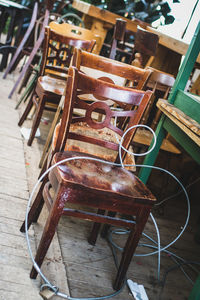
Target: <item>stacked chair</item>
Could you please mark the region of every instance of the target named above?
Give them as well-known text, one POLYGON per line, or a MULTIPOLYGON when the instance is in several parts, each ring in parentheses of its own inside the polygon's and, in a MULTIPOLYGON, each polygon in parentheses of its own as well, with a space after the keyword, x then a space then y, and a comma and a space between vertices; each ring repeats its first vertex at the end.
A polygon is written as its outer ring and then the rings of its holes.
MULTIPOLYGON (((135 88, 139 89, 143 89, 152 71, 149 68, 148 70, 137 68, 137 67, 120 62, 101 56, 96 55, 92 53, 87 52, 80 49, 74 49, 74 53, 72 61, 72 65, 86 74, 105 81, 115 84, 123 86, 128 82, 135 88)), ((46 154, 48 150, 51 143, 52 138, 55 127, 59 120, 62 112, 62 108, 63 104, 61 102, 54 117, 54 119, 46 141, 40 163, 40 167, 42 167, 44 160, 46 154)))
MULTIPOLYGON (((145 90, 149 89, 153 92, 152 96, 150 100, 140 123, 148 126, 155 130, 159 121, 161 114, 160 110, 157 110, 156 103, 159 98, 166 99, 168 98, 170 92, 175 80, 174 76, 170 74, 163 72, 151 67, 147 67, 147 69, 152 71, 144 87, 145 90)), ((138 128, 133 140, 134 152, 142 152, 146 151, 150 144, 152 140, 152 133, 148 130, 144 128, 138 128)), ((165 151, 167 155, 174 154, 176 155, 182 153, 173 142, 168 137, 164 139, 161 149, 165 151)))
POLYGON ((114 59, 138 66, 143 68, 151 65, 156 54, 159 39, 158 35, 148 31, 138 26, 136 33, 130 31, 126 29, 126 21, 122 19, 116 19, 116 23, 114 27, 114 31, 111 43, 104 43, 101 51, 101 55, 114 59), (128 43, 130 36, 134 37, 134 44, 128 43))
MULTIPOLYGON (((94 246, 100 230, 102 237, 106 237, 110 226, 119 226, 128 228, 129 232, 113 286, 116 291, 122 287, 127 271, 152 208, 155 203, 156 199, 149 189, 134 175, 133 170, 123 168, 121 163, 133 165, 135 160, 126 153, 138 135, 136 128, 128 130, 139 123, 147 124, 152 117, 151 111, 155 101, 155 92, 159 91, 166 99, 175 79, 169 75, 152 68, 140 68, 151 64, 153 58, 156 54, 158 39, 156 35, 149 35, 146 30, 138 28, 132 52, 127 55, 129 62, 139 60, 134 65, 114 60, 118 52, 122 54, 126 52, 122 45, 124 41, 125 24, 123 20, 117 20, 109 58, 97 55, 92 52, 98 40, 92 33, 80 27, 52 22, 45 29, 45 37, 43 54, 40 72, 33 94, 19 122, 20 127, 35 104, 36 110, 28 143, 31 145, 45 108, 56 111, 44 149, 40 164, 42 168, 41 175, 51 166, 57 164, 42 180, 28 215, 28 229, 32 223, 37 221, 45 202, 49 212, 36 254, 35 260, 40 268, 51 243, 60 219, 63 215, 93 221, 92 230, 87 241, 94 246), (123 147, 119 153, 119 142, 126 131, 127 133, 121 142, 123 147), (139 56, 134 55, 139 52, 139 56)), ((157 111, 151 125, 155 127, 160 117, 157 111)), ((37 272, 33 265, 30 275, 31 278, 36 278, 37 272)), ((25 232, 25 221, 21 227, 21 231, 25 232)))
POLYGON ((40 71, 40 75, 38 78, 37 83, 32 96, 27 105, 19 121, 18 125, 21 126, 28 115, 33 105, 37 107, 33 122, 30 136, 28 141, 28 145, 31 145, 38 127, 39 126, 43 111, 46 108, 52 109, 59 104, 60 99, 64 92, 65 82, 70 62, 74 47, 79 47, 88 51, 92 51, 96 43, 95 39, 90 39, 95 37, 89 30, 66 23, 60 24, 52 22, 45 29, 45 37, 43 55, 40 71))

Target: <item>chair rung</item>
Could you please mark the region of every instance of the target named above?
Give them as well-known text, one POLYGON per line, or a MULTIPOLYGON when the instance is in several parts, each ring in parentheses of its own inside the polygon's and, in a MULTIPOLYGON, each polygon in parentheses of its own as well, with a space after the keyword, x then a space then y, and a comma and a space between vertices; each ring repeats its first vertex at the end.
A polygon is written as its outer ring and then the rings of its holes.
POLYGON ((87 212, 81 210, 66 208, 64 210, 64 215, 66 215, 76 217, 87 220, 94 221, 100 223, 115 225, 119 226, 123 226, 127 227, 132 228, 135 226, 135 221, 122 219, 114 217, 107 216, 101 215, 95 213, 87 212))

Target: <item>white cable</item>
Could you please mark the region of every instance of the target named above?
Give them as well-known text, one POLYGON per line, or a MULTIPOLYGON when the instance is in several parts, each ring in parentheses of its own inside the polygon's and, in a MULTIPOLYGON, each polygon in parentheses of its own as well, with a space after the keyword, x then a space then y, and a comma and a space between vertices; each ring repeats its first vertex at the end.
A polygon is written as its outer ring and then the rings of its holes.
MULTIPOLYGON (((158 206, 169 200, 170 200, 175 197, 182 193, 184 191, 180 190, 178 192, 172 195, 167 197, 158 203, 155 204, 155 206, 158 206)), ((185 187, 186 191, 188 189, 193 185, 200 180, 200 177, 198 177, 198 178, 189 184, 185 187)))
MULTIPOLYGON (((155 147, 157 139, 156 135, 152 128, 146 125, 140 124, 136 124, 138 125, 134 125, 127 129, 122 136, 120 142, 116 133, 115 136, 115 137, 119 145, 119 147, 125 151, 129 154, 133 156, 144 156, 152 152, 155 147), (140 128, 138 127, 143 127, 148 129, 153 135, 153 139, 154 141, 152 147, 147 151, 143 153, 135 153, 123 147, 122 143, 125 136, 129 131, 135 128, 140 128)), ((115 117, 115 127, 117 122, 117 117, 115 117)), ((123 167, 123 163, 121 160, 121 164, 123 167)))
POLYGON ((140 124, 136 124, 138 125, 135 125, 126 130, 123 135, 119 144, 120 147, 129 154, 131 155, 138 156, 144 156, 148 154, 153 151, 153 150, 155 147, 157 139, 155 132, 152 129, 152 128, 146 125, 140 124), (138 127, 142 127, 146 128, 151 131, 153 135, 153 139, 154 141, 152 147, 147 151, 143 153, 135 153, 127 150, 122 146, 123 140, 125 136, 130 130, 136 128, 140 128, 138 127))
POLYGON ((157 241, 158 247, 158 281, 160 278, 160 263, 161 257, 161 253, 160 249, 161 251, 160 240, 160 235, 158 227, 154 217, 153 216, 151 212, 150 215, 155 227, 157 235, 157 237, 158 243, 157 241))

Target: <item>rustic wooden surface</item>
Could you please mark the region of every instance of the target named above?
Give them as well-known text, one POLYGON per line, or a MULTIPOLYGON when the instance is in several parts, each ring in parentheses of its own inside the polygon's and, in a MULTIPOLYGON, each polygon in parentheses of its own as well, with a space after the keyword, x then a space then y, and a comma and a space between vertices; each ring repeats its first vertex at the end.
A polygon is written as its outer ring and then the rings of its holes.
MULTIPOLYGON (((17 124, 19 117, 19 111, 15 110, 16 101, 16 94, 12 101, 7 98, 11 86, 13 85, 14 79, 13 75, 8 75, 7 79, 1 81, 1 91, 0 108, 1 112, 0 123, 0 185, 1 189, 0 196, 0 261, 1 265, 0 280, 0 300, 7 300, 19 299, 23 300, 42 299, 38 292, 42 281, 39 276, 37 280, 30 280, 29 275, 32 264, 28 251, 25 235, 20 232, 19 229, 25 217, 25 213, 29 194, 36 182, 39 170, 37 157, 41 154, 37 143, 31 148, 27 146, 23 139, 17 124), (31 155, 33 151, 36 155, 31 155)), ((44 273, 48 274, 48 279, 54 284, 60 286, 62 291, 69 294, 65 270, 62 260, 59 244, 56 236, 49 252, 43 268, 44 273)), ((35 253, 35 248, 41 234, 43 219, 45 216, 45 209, 40 219, 40 224, 36 225, 29 230, 31 245, 33 253, 35 253)), ((58 297, 54 297, 51 299, 58 299, 58 297)))
POLYGON ((177 108, 173 105, 169 103, 165 100, 163 99, 159 99, 157 103, 157 107, 162 111, 189 136, 193 140, 200 146, 200 124, 188 116, 184 114, 181 110, 177 108))
MULTIPOLYGON (((159 36, 159 43, 156 54, 155 59, 151 62, 151 66, 158 69, 171 74, 175 76, 177 75, 182 55, 185 55, 189 45, 181 40, 176 39, 155 29, 155 28, 150 27, 148 23, 143 22, 137 19, 132 20, 122 17, 107 10, 101 9, 91 4, 78 0, 74 0, 72 4, 73 8, 82 13, 86 28, 91 29, 92 32, 98 35, 102 38, 101 45, 103 44, 104 40, 109 29, 113 28, 116 22, 116 18, 121 18, 127 22, 126 27, 129 30, 135 32, 137 31, 137 27, 138 25, 159 36)), ((197 62, 200 62, 200 54, 197 59, 197 62)))
MULTIPOLYGON (((14 110, 15 102, 7 99, 7 97, 12 81, 6 80, 1 80, 1 88, 0 109, 1 113, 0 122, 0 207, 0 261, 1 265, 0 280, 0 299, 4 300, 20 299, 23 294, 23 299, 42 299, 38 294, 40 279, 34 282, 30 280, 28 275, 31 264, 31 261, 28 254, 25 236, 20 233, 19 228, 21 223, 24 219, 28 196, 29 195, 23 146, 23 143, 20 132, 16 125, 18 118, 18 112, 14 110)), ((30 231, 30 238, 33 249, 35 245, 34 240, 34 232, 32 228, 30 231)))
MULTIPOLYGON (((16 94, 12 100, 6 99, 15 78, 9 74, 7 81, 1 80, 1 91, 0 106, 1 110, 0 125, 0 183, 1 187, 0 198, 1 207, 0 212, 0 260, 1 264, 0 281, 0 300, 7 300, 19 299, 24 300, 41 299, 38 293, 40 281, 30 280, 29 275, 31 263, 28 253, 24 234, 19 232, 19 228, 24 218, 28 195, 36 181, 39 172, 38 165, 50 124, 52 114, 46 114, 40 127, 41 136, 35 139, 31 147, 26 146, 27 142, 21 136, 17 124, 18 116, 24 109, 23 103, 18 111, 14 110, 16 94)), ((89 245, 87 241, 91 224, 81 220, 69 218, 62 218, 58 228, 58 236, 54 240, 53 249, 48 254, 43 273, 56 284, 58 284, 61 290, 67 292, 67 282, 72 297, 87 297, 98 296, 112 293, 112 283, 116 273, 111 251, 105 240, 99 238, 95 246, 89 245)), ((187 299, 192 286, 179 269, 169 273, 163 291, 161 284, 157 280, 157 256, 150 256, 145 258, 135 257, 132 262, 127 277, 144 285, 150 300, 180 300, 187 299)), ((184 197, 179 195, 153 211, 153 213, 157 220, 161 236, 161 244, 165 245, 176 237, 184 223, 186 216, 186 206, 184 197)), ((196 186, 196 192, 191 201, 192 205, 191 217, 188 228, 180 240, 169 249, 188 260, 199 260, 200 246, 194 242, 194 236, 198 223, 199 205, 197 197, 199 189, 199 184, 190 189, 194 191, 196 186)), ((35 236, 39 237, 45 215, 45 209, 42 216, 39 220, 38 224, 30 229, 31 241, 34 250, 35 236)), ((168 255, 163 254, 161 258, 161 279, 168 268, 175 265, 168 255)), ((156 239, 155 229, 150 219, 144 231, 156 239)), ((112 299, 121 300, 133 299, 126 287, 124 292, 112 299)), ((171 183, 165 186, 167 196, 171 195, 175 191, 170 191, 171 183)), ((194 281, 197 275, 187 267, 186 269, 194 281)), ((32 122, 28 119, 24 124, 25 128, 30 128, 32 122)), ((187 169, 188 175, 191 167, 194 175, 195 169, 190 163, 187 169)), ((150 251, 141 247, 136 251, 141 253, 150 251)), ((119 245, 123 245, 124 237, 117 238, 119 245)), ((178 162, 171 167, 170 171, 175 171, 176 165, 182 165, 178 162)), ((154 181, 160 184, 160 173, 154 181)), ((167 155, 162 156, 162 161, 167 155)))

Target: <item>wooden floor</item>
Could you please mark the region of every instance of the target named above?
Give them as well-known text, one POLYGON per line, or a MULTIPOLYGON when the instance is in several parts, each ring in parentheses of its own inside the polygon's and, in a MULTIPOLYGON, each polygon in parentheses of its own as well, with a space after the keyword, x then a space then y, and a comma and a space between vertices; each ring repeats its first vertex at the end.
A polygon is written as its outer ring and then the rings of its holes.
MULTIPOLYGON (((0 300, 18 299, 22 300, 41 299, 39 293, 40 279, 34 280, 29 280, 29 272, 32 264, 29 257, 24 234, 20 233, 19 228, 24 218, 29 192, 36 182, 39 171, 38 166, 43 146, 50 124, 47 119, 52 119, 52 115, 45 115, 45 119, 40 128, 41 136, 34 140, 32 147, 28 147, 20 132, 17 121, 24 107, 23 103, 18 111, 14 109, 18 97, 16 93, 11 100, 6 98, 17 76, 9 75, 6 80, 1 79, 0 115, 0 183, 1 187, 0 192, 0 260, 1 264, 0 281, 0 300)), ((58 232, 49 251, 43 267, 43 272, 55 285, 59 286, 62 292, 69 293, 73 297, 90 297, 101 296, 113 293, 112 284, 115 277, 116 271, 111 249, 105 240, 99 238, 95 247, 88 244, 87 239, 91 224, 87 222, 70 218, 62 218, 58 228, 58 232)), ((150 300, 180 300, 187 299, 192 286, 179 267, 170 271, 176 265, 169 254, 161 254, 161 271, 160 282, 157 278, 157 255, 144 257, 135 256, 128 271, 127 277, 138 283, 143 284, 150 300)), ((159 226, 161 237, 161 243, 164 247, 177 236, 185 222, 187 211, 186 201, 181 194, 168 201, 160 208, 154 208, 153 213, 159 226)), ((198 202, 199 188, 199 181, 190 188, 192 211, 190 221, 185 233, 169 250, 189 261, 199 261, 200 245, 194 242, 194 237, 198 224, 198 218, 200 211, 198 202)), ((150 182, 152 190, 156 193, 166 195, 177 189, 171 181, 164 181, 162 177, 154 172, 150 182)), ((45 209, 38 223, 29 229, 32 248, 34 250, 39 239, 46 214, 45 209)), ((153 223, 149 220, 144 232, 157 240, 153 223)), ((113 298, 119 300, 133 299, 126 286, 122 293, 113 298)), ((169 169, 174 170, 180 176, 180 161, 178 157, 178 163, 169 163, 169 169)), ((195 175, 198 169, 190 160, 187 166, 187 158, 185 164, 189 175, 192 169, 195 175)), ((122 247, 126 236, 119 236, 113 235, 113 240, 122 247)), ((192 269, 184 265, 184 269, 194 281, 197 275, 192 269)), ((147 253, 153 250, 146 247, 138 247, 137 254, 147 253)), ((30 127, 32 121, 26 121, 22 127, 30 127)), ((142 238, 141 243, 152 244, 146 238, 142 238)), ((166 154, 162 154, 160 158, 162 162, 166 154)), ((193 176, 189 181, 196 180, 197 176, 193 176)), ((184 172, 184 179, 186 182, 188 177, 184 172)), ((118 258, 120 255, 117 250, 118 258)))

